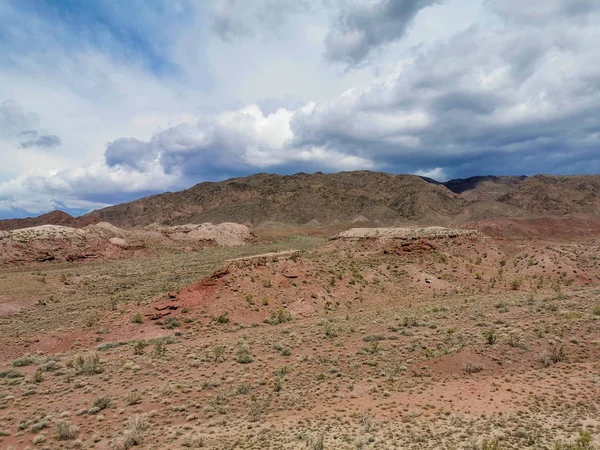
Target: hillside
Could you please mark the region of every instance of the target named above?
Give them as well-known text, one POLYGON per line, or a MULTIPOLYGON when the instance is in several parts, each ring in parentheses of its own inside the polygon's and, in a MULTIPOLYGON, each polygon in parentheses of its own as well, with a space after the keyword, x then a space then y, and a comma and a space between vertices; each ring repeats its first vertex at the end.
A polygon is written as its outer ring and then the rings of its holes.
POLYGON ((172 225, 189 223, 230 221, 258 225, 270 222, 275 222, 298 226, 309 224, 317 226, 341 223, 364 222, 388 224, 412 221, 425 221, 438 224, 459 213, 466 204, 458 195, 441 186, 429 183, 414 175, 396 175, 374 172, 361 171, 330 174, 316 173, 311 175, 302 173, 289 176, 260 174, 213 183, 202 183, 183 191, 152 196, 129 203, 103 209, 96 212, 100 219, 122 227, 144 226, 156 222, 172 225))
POLYGON ((593 175, 559 176, 538 175, 530 177, 520 176, 480 176, 463 179, 454 179, 443 183, 427 178, 411 175, 398 175, 367 171, 324 174, 319 172, 312 174, 300 173, 288 176, 264 173, 217 182, 203 182, 180 192, 167 192, 95 211, 78 218, 56 211, 34 218, 0 221, 0 231, 47 224, 80 227, 100 222, 108 222, 123 228, 143 227, 154 223, 169 225, 212 222, 234 222, 256 226, 272 224, 319 227, 334 226, 345 227, 358 225, 383 226, 416 223, 434 225, 445 225, 500 218, 526 218, 575 214, 598 214, 600 210, 600 176, 593 175))

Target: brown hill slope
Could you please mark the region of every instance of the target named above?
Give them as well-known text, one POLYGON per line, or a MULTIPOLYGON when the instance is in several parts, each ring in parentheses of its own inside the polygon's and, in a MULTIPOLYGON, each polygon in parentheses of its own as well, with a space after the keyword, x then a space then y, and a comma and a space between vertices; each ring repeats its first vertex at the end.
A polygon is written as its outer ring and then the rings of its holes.
POLYGON ((8 230, 33 227, 37 226, 48 225, 75 226, 76 219, 72 216, 64 212, 57 210, 36 217, 17 219, 0 220, 0 230, 8 230))
POLYGON ((510 192, 523 182, 528 177, 522 176, 476 176, 463 179, 455 179, 442 183, 444 185, 453 192, 460 194, 466 200, 471 202, 476 201, 485 201, 496 200, 500 197, 510 192))
POLYGON ((499 201, 537 214, 558 215, 581 213, 596 214, 600 213, 600 176, 595 175, 559 176, 538 175, 528 178, 521 183, 517 187, 506 194, 498 198, 499 201))
POLYGON ((183 191, 152 196, 129 203, 103 209, 95 212, 101 219, 122 227, 144 226, 156 222, 172 225, 191 223, 230 221, 255 225, 271 222, 278 222, 295 225, 311 223, 320 225, 358 221, 389 224, 410 221, 425 221, 433 223, 441 223, 458 214, 466 204, 460 197, 443 186, 432 184, 414 175, 397 175, 375 172, 359 171, 330 174, 317 173, 311 174, 301 173, 289 176, 260 174, 213 183, 202 183, 183 191))
POLYGON ((213 222, 233 222, 250 224, 254 226, 276 223, 294 226, 308 225, 314 227, 361 224, 375 226, 414 223, 437 225, 458 224, 472 221, 499 218, 525 218, 575 214, 599 214, 600 210, 600 175, 509 177, 486 176, 451 180, 444 183, 412 175, 396 175, 378 172, 358 171, 330 174, 317 173, 313 174, 298 173, 290 176, 260 174, 217 182, 203 182, 180 192, 169 192, 106 208, 75 218, 57 210, 36 218, 0 221, 0 231, 48 224, 81 227, 102 221, 124 228, 141 227, 156 223, 166 225, 213 222))

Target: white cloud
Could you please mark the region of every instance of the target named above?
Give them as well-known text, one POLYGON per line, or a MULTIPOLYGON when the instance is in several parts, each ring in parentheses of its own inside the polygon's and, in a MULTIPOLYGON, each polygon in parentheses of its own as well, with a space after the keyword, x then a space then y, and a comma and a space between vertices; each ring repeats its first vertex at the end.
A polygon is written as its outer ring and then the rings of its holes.
MULTIPOLYGON (((318 2, 216 0, 196 3, 180 2, 179 12, 165 1, 164 14, 150 6, 131 21, 140 28, 122 42, 109 33, 100 39, 70 23, 26 12, 16 3, 0 5, 0 24, 11 42, 9 47, 0 42, 0 101, 15 100, 0 107, 0 210, 14 207, 38 213, 58 205, 82 209, 122 201, 150 192, 180 188, 200 181, 267 171, 378 169, 423 174, 437 179, 485 172, 600 171, 599 137, 600 77, 598 54, 600 7, 592 0, 534 2, 524 5, 516 0, 409 0, 330 0, 318 2), (135 38, 144 39, 161 22, 156 40, 134 48, 135 38)), ((122 6, 111 3, 109 18, 122 6)))

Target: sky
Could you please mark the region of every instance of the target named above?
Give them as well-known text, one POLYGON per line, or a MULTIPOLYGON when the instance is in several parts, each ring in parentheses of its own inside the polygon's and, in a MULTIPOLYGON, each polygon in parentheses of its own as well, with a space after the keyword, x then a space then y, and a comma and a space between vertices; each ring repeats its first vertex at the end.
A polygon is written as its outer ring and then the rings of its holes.
POLYGON ((151 0, 0 0, 0 218, 31 216, 59 208, 75 215, 152 194, 183 189, 198 183, 258 173, 335 172, 345 170, 373 170, 424 175, 441 181, 478 175, 508 175, 600 173, 600 0, 151 0))

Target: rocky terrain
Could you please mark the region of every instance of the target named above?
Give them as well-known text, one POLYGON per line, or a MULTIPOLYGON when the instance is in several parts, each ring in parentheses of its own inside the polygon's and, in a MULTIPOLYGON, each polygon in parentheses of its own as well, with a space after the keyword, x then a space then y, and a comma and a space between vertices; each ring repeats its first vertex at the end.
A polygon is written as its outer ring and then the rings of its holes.
POLYGON ((0 231, 0 448, 180 449, 440 449, 495 450, 503 449, 588 450, 600 447, 600 229, 596 177, 483 177, 440 184, 417 177, 360 172, 355 174, 278 176, 264 175, 201 185, 181 193, 163 194, 75 219, 56 213, 49 218, 63 222, 0 231), (232 216, 246 225, 218 219, 232 216), (209 216, 214 223, 193 224, 209 216), (386 220, 403 226, 385 227, 386 220))
POLYGON ((133 230, 125 230, 104 222, 77 228, 55 225, 45 225, 8 231, 0 231, 0 263, 11 264, 18 263, 52 261, 70 261, 109 257, 135 257, 160 249, 179 247, 191 250, 210 245, 230 246, 243 245, 253 241, 255 237, 246 226, 233 223, 189 225, 171 227, 154 224, 144 228, 133 230))
POLYGON ((527 218, 578 214, 597 215, 600 210, 600 176, 590 175, 585 176, 479 177, 453 180, 443 183, 412 175, 396 175, 377 172, 361 171, 329 174, 297 174, 289 176, 262 174, 216 182, 205 182, 179 192, 169 192, 95 211, 78 218, 73 218, 60 212, 54 212, 37 218, 0 221, 0 229, 12 229, 45 224, 52 224, 79 227, 99 222, 108 222, 121 228, 143 227, 155 223, 166 225, 178 225, 209 222, 214 223, 233 222, 255 226, 294 226, 349 228, 359 223, 369 226, 383 226, 415 224, 455 225, 474 221, 501 218, 527 218))

